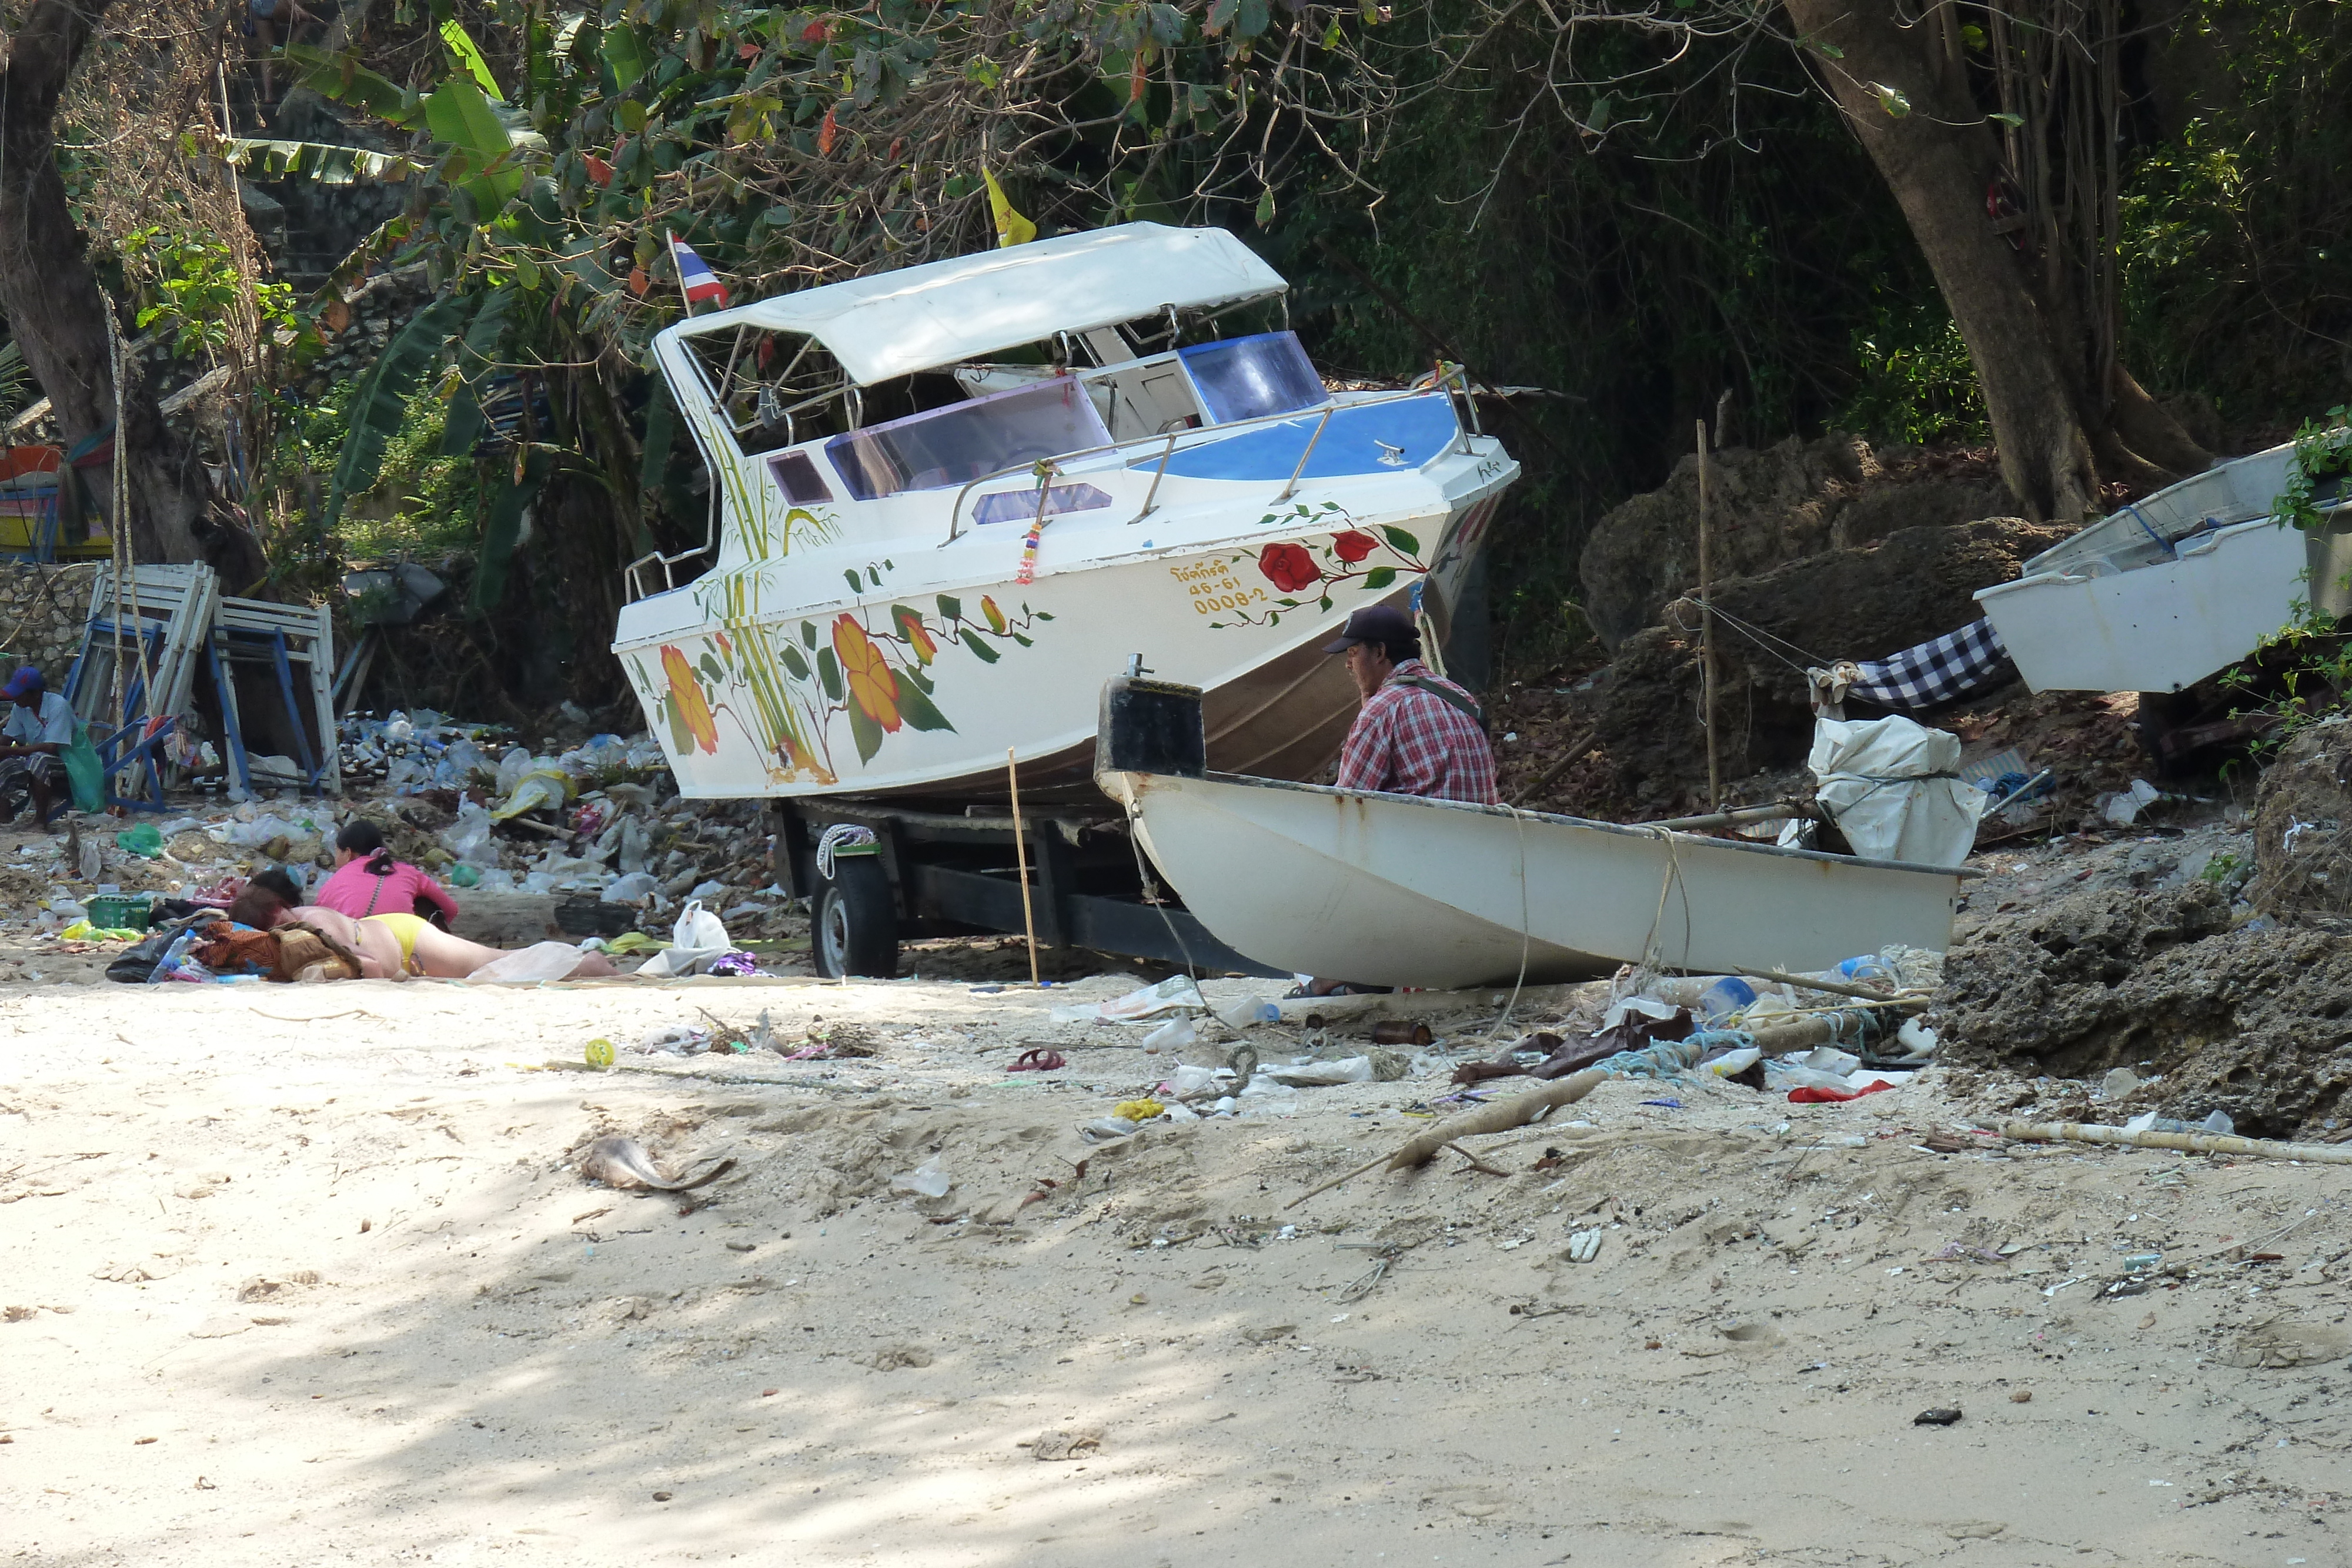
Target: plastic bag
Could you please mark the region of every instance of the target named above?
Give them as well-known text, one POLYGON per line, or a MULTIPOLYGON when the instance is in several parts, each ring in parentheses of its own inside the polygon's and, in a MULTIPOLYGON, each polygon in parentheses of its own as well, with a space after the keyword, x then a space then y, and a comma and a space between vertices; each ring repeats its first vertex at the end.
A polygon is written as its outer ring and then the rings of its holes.
POLYGON ((551 940, 509 953, 469 973, 467 980, 509 983, 537 983, 562 979, 570 975, 582 960, 582 951, 569 944, 551 940))
POLYGON ((163 851, 164 840, 160 829, 152 823, 141 823, 114 836, 119 848, 128 853, 149 859, 160 857, 163 851))
POLYGON ((574 791, 573 782, 568 775, 551 766, 532 769, 522 776, 502 804, 489 813, 494 821, 502 821, 539 809, 558 810, 569 802, 574 791))
POLYGON ((651 897, 658 889, 658 881, 648 873, 637 872, 619 877, 605 887, 600 896, 601 902, 618 904, 639 904, 651 897))
POLYGON ((486 809, 468 800, 461 805, 456 821, 439 835, 440 842, 459 860, 487 868, 498 864, 499 851, 492 836, 491 818, 486 809))
POLYGON ((636 973, 641 976, 656 977, 706 972, 711 964, 734 948, 722 921, 696 900, 688 902, 673 926, 673 946, 653 956, 636 973))
POLYGON ((1204 1013, 1210 1010, 1196 984, 1187 976, 1177 976, 1150 987, 1140 988, 1118 998, 1101 1003, 1071 1005, 1052 1009, 1050 1016, 1054 1021, 1090 1021, 1097 1019, 1124 1023, 1142 1023, 1183 1009, 1204 1013))
POLYGON ((67 774, 73 809, 87 813, 101 812, 106 807, 104 766, 89 737, 88 724, 77 720, 73 738, 60 755, 67 774))

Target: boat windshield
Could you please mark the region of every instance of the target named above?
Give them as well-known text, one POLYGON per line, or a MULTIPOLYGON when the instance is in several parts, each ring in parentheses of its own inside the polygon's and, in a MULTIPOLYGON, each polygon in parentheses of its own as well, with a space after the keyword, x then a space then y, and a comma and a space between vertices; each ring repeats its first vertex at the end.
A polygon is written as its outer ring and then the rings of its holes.
POLYGON ((1109 436, 1084 388, 1075 379, 1062 376, 835 436, 825 444, 828 455, 855 497, 868 500, 900 493, 957 486, 1017 465, 1109 444, 1109 436))
POLYGON ((1326 402, 1330 396, 1295 334, 1286 330, 1195 345, 1178 351, 1210 423, 1218 424, 1297 411, 1326 402))

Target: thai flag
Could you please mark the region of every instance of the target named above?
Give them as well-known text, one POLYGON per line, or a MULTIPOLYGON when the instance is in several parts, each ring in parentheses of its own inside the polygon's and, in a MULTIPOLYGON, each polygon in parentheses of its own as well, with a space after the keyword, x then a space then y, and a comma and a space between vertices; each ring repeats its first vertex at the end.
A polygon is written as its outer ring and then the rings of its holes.
POLYGON ((729 291, 709 267, 689 246, 676 240, 673 235, 669 240, 679 281, 689 310, 694 303, 715 298, 723 308, 729 304, 729 291))

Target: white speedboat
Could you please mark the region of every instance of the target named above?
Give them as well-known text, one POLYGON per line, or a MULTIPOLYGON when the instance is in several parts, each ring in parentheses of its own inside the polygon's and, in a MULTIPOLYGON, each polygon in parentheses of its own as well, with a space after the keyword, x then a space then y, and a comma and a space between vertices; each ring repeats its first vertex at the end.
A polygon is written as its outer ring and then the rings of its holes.
POLYGON ((683 556, 637 561, 614 643, 687 795, 713 797, 999 792, 1012 747, 1024 789, 1086 785, 1101 671, 1139 653, 1146 666, 1206 691, 1212 751, 1220 765, 1282 777, 1307 777, 1335 755, 1356 704, 1345 670, 1318 651, 1349 611, 1372 602, 1409 603, 1440 649, 1495 504, 1518 465, 1477 423, 1468 387, 1444 368, 1417 391, 1331 392, 1287 329, 1217 335, 1241 311, 1280 315, 1286 282, 1229 233, 1133 224, 816 287, 686 320, 656 338, 656 362, 711 474, 713 521, 702 575, 673 587, 683 556))
MULTIPOLYGON (((2176 692, 2249 655, 2294 620, 2304 602, 2340 614, 2347 608, 2342 534, 2305 533, 2276 519, 2273 504, 2285 486, 2294 447, 2289 443, 2223 464, 2130 505, 2024 563, 2017 579, 1975 593, 2031 690, 2176 692)), ((2342 497, 2325 493, 2317 500, 2323 512, 2342 507, 2342 497)))
POLYGON ((1605 977, 1624 962, 1689 972, 1817 971, 1896 943, 1939 951, 1948 946, 1957 894, 1967 871, 1858 858, 1495 807, 1223 775, 1201 770, 1195 696, 1157 683, 1114 681, 1107 699, 1097 783, 1126 810, 1140 845, 1202 926, 1235 951, 1275 969, 1377 984, 1445 989, 1511 982, 1548 983, 1605 977))

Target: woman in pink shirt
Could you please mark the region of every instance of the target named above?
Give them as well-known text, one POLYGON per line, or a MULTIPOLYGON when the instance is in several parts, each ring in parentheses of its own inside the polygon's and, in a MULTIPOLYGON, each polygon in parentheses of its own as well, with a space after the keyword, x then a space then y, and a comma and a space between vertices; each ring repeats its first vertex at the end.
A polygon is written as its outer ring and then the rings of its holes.
POLYGON ((359 919, 385 915, 417 915, 446 929, 458 912, 457 903, 436 881, 415 866, 394 861, 374 823, 354 819, 336 835, 336 871, 318 887, 311 903, 359 919))

